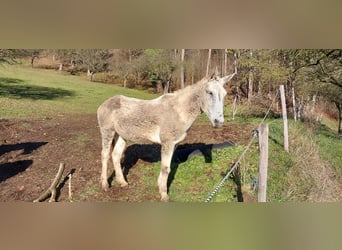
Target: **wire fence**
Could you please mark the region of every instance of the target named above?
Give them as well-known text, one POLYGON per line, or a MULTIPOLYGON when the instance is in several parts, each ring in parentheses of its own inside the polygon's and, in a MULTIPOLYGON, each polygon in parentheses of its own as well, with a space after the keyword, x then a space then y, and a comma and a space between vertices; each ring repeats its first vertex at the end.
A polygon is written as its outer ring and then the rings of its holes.
POLYGON ((211 201, 216 194, 222 187, 231 174, 239 165, 242 159, 244 159, 245 156, 250 147, 254 141, 258 136, 258 129, 261 124, 265 121, 270 112, 273 105, 279 94, 279 89, 278 91, 277 89, 276 94, 271 103, 265 115, 261 121, 256 128, 252 133, 253 136, 244 150, 238 159, 227 173, 221 181, 208 196, 205 201, 207 203, 211 201))

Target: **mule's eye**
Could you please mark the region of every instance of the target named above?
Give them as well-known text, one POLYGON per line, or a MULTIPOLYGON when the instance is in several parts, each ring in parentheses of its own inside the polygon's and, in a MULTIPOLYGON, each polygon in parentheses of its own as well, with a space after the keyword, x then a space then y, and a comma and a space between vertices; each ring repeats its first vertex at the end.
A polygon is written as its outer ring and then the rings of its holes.
POLYGON ((211 91, 207 91, 207 94, 211 96, 213 96, 213 92, 211 91))

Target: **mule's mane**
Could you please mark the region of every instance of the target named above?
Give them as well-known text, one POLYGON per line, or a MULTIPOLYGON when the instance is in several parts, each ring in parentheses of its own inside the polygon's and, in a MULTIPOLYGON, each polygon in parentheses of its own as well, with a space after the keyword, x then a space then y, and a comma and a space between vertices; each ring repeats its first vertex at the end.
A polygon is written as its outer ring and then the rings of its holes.
MULTIPOLYGON (((172 93, 166 94, 160 98, 167 102, 177 110, 177 112, 184 114, 185 117, 187 117, 186 120, 190 117, 189 121, 194 120, 197 116, 197 115, 201 113, 202 107, 202 99, 203 95, 202 93, 204 89, 205 85, 209 80, 206 76, 199 81, 182 89, 180 89, 172 93)), ((192 124, 193 121, 189 122, 192 124)))
POLYGON ((186 86, 185 88, 181 89, 178 90, 172 93, 173 94, 177 95, 183 93, 183 92, 187 92, 195 88, 199 88, 198 87, 203 85, 209 81, 209 78, 205 77, 203 78, 194 84, 186 86))

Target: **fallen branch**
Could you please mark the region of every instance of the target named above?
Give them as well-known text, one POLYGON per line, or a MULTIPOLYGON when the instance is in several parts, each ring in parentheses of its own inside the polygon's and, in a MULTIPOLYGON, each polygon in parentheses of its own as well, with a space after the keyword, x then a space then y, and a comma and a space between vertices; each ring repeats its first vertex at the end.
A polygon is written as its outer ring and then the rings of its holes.
POLYGON ((65 164, 61 162, 57 173, 52 183, 48 189, 37 199, 32 202, 40 202, 44 200, 51 194, 51 196, 49 200, 49 202, 55 202, 56 192, 56 188, 58 185, 60 181, 65 168, 65 164))

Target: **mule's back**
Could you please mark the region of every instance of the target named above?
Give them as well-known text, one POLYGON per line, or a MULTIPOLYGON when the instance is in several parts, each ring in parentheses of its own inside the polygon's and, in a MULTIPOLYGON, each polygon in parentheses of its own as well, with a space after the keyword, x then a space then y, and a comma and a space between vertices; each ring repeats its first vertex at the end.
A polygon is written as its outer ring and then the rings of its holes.
POLYGON ((160 124, 159 103, 158 98, 153 100, 141 100, 120 95, 109 98, 98 108, 98 119, 100 127, 114 131, 126 140, 138 143, 160 143, 159 133, 160 129, 159 122, 160 124))

